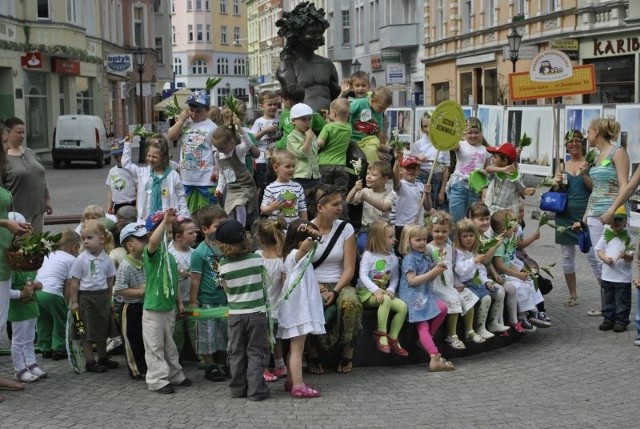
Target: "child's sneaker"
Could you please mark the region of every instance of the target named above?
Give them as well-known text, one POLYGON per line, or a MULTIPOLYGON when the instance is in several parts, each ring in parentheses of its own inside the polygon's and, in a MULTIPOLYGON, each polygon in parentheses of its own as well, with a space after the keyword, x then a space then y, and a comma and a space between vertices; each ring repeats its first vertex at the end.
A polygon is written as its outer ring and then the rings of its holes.
POLYGON ((465 339, 469 341, 469 340, 477 344, 485 343, 485 339, 480 335, 474 331, 472 330, 471 330, 466 333, 465 338, 465 339))
POLYGON ((28 367, 28 371, 39 378, 45 378, 49 375, 44 371, 40 368, 39 368, 37 364, 34 364, 28 367))
POLYGON ((545 313, 547 312, 539 311, 541 312, 537 312, 537 318, 544 321, 548 322, 552 322, 551 318, 545 313))
POLYGON ((537 330, 536 326, 533 326, 529 319, 524 318, 526 319, 520 319, 519 322, 522 328, 528 333, 533 333, 537 330))
POLYGON ((528 320, 529 323, 533 325, 538 326, 536 327, 546 328, 550 327, 551 323, 541 319, 538 316, 539 313, 535 311, 529 311, 527 314, 527 318, 523 320, 528 320))
POLYGON ((274 382, 278 380, 278 377, 265 368, 263 372, 263 377, 266 383, 267 382, 274 382))
POLYGON ((466 347, 463 342, 459 339, 457 335, 453 335, 451 336, 447 336, 445 339, 445 343, 449 344, 452 348, 460 350, 466 349, 466 347))
POLYGON ((16 379, 19 381, 28 383, 33 382, 35 382, 39 380, 39 376, 33 374, 26 368, 16 373, 16 379))
POLYGON ((288 373, 287 367, 285 366, 278 368, 277 366, 272 372, 272 374, 279 378, 285 377, 288 373))
POLYGON ((106 368, 95 361, 90 361, 92 362, 87 362, 85 366, 86 371, 94 373, 103 373, 107 371, 107 369, 106 368))

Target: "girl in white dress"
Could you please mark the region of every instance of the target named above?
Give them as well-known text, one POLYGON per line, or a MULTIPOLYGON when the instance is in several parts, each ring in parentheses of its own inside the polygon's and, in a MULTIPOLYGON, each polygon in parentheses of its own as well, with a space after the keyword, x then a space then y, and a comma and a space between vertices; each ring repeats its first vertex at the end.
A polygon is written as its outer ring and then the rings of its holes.
POLYGON ((290 339, 290 349, 288 359, 288 372, 285 390, 290 392, 293 397, 302 398, 314 398, 320 396, 320 392, 303 382, 302 369, 302 357, 306 334, 320 335, 325 333, 325 323, 322 299, 311 261, 314 256, 316 246, 314 240, 321 237, 317 227, 311 223, 298 219, 289 225, 282 250, 282 254, 285 259, 286 280, 278 310, 278 338, 285 339, 290 339))
POLYGON ((433 293, 447 304, 448 315, 446 320, 447 332, 445 342, 455 349, 465 349, 466 345, 457 337, 457 326, 459 315, 463 316, 465 339, 478 343, 485 342, 484 338, 475 332, 473 328, 474 314, 474 306, 479 300, 477 296, 462 284, 456 281, 454 274, 455 261, 454 256, 454 250, 450 242, 449 237, 453 229, 453 220, 447 212, 437 211, 428 218, 428 231, 433 240, 428 244, 435 262, 446 264, 447 268, 444 273, 433 280, 433 293))

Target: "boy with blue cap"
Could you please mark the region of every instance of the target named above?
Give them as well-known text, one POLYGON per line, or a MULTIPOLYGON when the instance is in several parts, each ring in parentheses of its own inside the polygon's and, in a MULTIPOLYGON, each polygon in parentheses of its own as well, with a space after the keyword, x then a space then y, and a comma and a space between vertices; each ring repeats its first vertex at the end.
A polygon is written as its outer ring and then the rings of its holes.
POLYGON ((124 146, 124 139, 114 139, 111 146, 111 155, 115 164, 109 171, 105 184, 109 187, 107 193, 107 208, 109 214, 114 214, 123 206, 136 206, 136 187, 137 185, 135 176, 127 169, 123 168, 121 163, 124 146))

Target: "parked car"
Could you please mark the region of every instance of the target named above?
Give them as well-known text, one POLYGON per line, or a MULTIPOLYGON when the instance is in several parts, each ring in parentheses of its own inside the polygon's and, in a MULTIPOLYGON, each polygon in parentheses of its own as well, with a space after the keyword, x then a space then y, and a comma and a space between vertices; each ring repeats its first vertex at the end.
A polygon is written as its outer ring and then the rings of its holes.
POLYGON ((97 168, 102 168, 105 163, 109 165, 111 161, 110 146, 104 124, 101 118, 97 116, 85 115, 62 115, 58 117, 56 126, 54 130, 52 156, 54 168, 60 168, 61 162, 65 162, 67 166, 73 161, 95 161, 97 168))

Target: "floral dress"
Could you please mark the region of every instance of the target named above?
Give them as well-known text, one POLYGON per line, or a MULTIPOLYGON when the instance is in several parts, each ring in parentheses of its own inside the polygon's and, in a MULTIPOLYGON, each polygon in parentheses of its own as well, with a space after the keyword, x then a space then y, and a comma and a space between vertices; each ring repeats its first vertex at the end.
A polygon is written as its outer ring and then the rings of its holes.
POLYGON ((422 275, 429 271, 434 265, 431 255, 426 254, 414 251, 413 251, 402 258, 401 275, 399 289, 399 298, 403 300, 408 306, 408 322, 415 323, 430 320, 439 315, 440 311, 437 305, 437 300, 431 289, 431 282, 426 282, 416 286, 410 286, 407 277, 407 273, 413 272, 417 275, 422 275))
POLYGON ((430 242, 427 246, 434 256, 434 261, 447 263, 447 267, 444 273, 433 280, 433 291, 435 295, 446 303, 448 308, 448 314, 466 314, 479 300, 478 296, 466 288, 462 292, 458 292, 454 286, 457 282, 454 275, 454 251, 451 245, 447 243, 442 252, 430 242))

